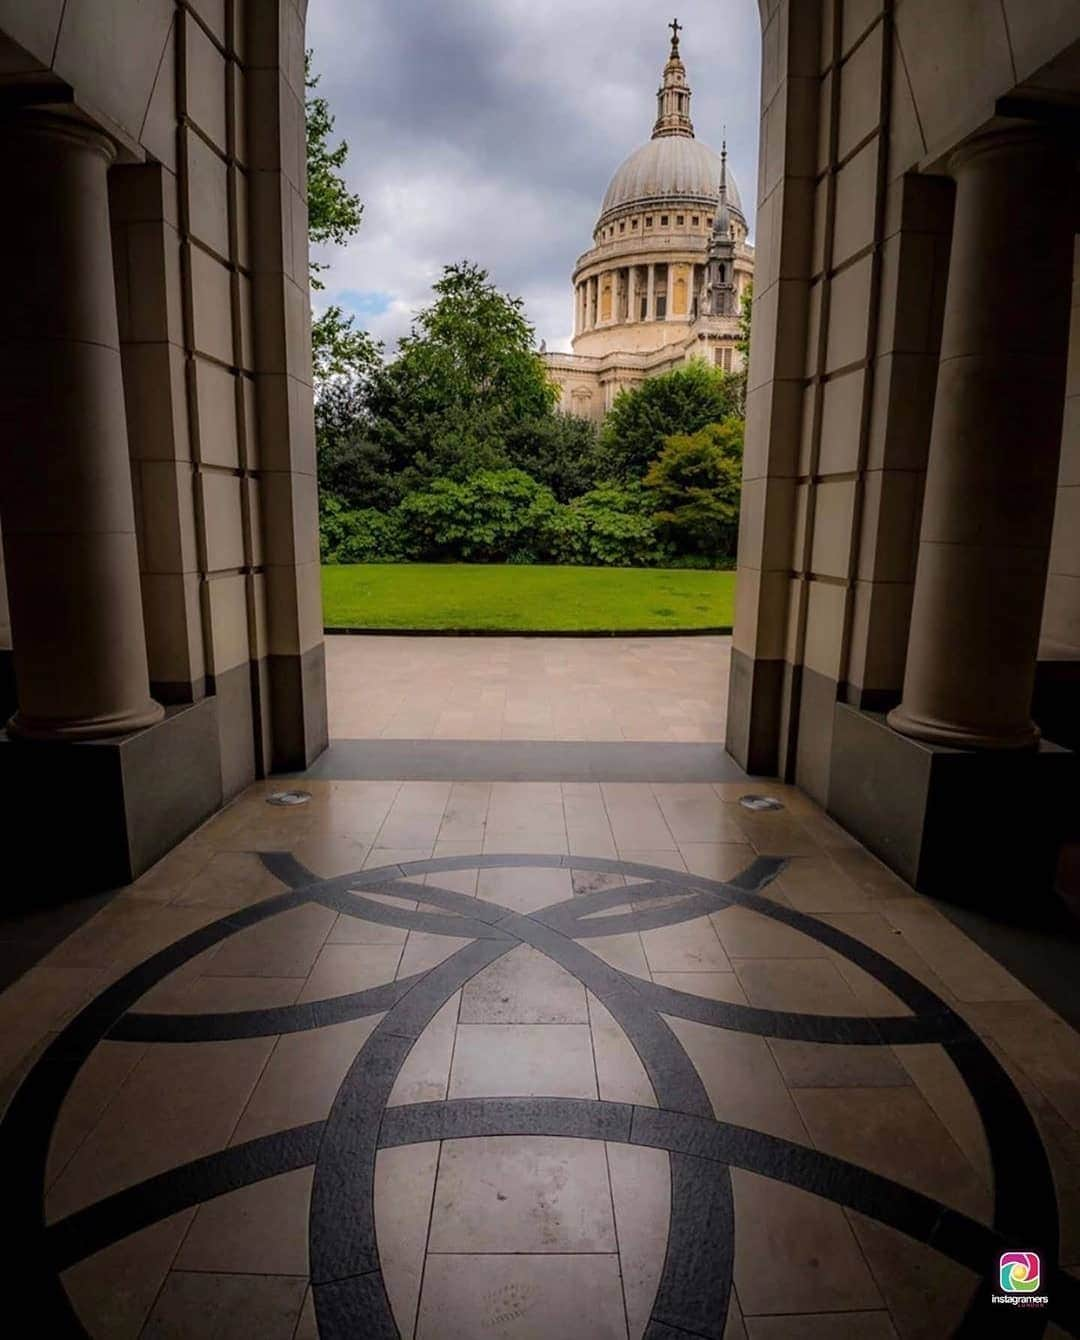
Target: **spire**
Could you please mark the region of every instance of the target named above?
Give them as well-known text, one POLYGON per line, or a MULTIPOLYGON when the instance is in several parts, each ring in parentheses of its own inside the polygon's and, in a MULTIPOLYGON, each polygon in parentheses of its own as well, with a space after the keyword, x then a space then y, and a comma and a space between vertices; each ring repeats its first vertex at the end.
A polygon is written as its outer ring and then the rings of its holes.
POLYGON ((727 197, 726 164, 727 157, 725 132, 722 143, 721 160, 721 171, 718 208, 715 217, 713 230, 714 236, 726 238, 730 236, 731 230, 730 213, 727 197))
POLYGON ((669 26, 672 32, 670 54, 663 71, 662 83, 657 95, 658 113, 653 130, 653 138, 672 135, 693 137, 694 131, 689 112, 691 91, 686 81, 686 71, 680 56, 679 45, 679 35, 683 27, 676 18, 669 26))
POLYGON ((734 270, 735 238, 732 230, 727 194, 726 163, 726 132, 722 143, 719 199, 709 246, 705 285, 705 312, 714 316, 729 316, 735 312, 735 277, 734 270))

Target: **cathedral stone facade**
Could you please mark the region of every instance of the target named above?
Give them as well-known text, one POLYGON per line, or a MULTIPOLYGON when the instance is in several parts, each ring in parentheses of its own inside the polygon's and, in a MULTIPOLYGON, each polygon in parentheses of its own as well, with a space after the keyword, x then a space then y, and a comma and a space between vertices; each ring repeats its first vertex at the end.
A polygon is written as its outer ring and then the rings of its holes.
POLYGON ((679 25, 673 24, 671 48, 658 93, 658 112, 651 139, 636 149, 615 172, 604 197, 591 248, 578 258, 573 276, 574 310, 573 353, 546 353, 548 368, 561 389, 561 408, 597 420, 609 409, 619 390, 698 357, 732 372, 742 365, 737 346, 741 300, 753 277, 754 255, 737 186, 726 165, 726 145, 719 154, 696 138, 689 110, 691 92, 679 50, 679 25))

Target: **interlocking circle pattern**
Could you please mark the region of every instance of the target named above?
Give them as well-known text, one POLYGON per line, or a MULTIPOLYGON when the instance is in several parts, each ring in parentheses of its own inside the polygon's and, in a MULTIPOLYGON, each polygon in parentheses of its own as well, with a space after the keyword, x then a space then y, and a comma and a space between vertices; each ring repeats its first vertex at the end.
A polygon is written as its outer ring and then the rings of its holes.
POLYGON ((288 887, 285 892, 213 922, 151 957, 103 992, 64 1029, 29 1072, 0 1126, 13 1279, 35 1309, 35 1333, 54 1337, 86 1335, 61 1283, 60 1272, 135 1231, 222 1193, 301 1167, 314 1166, 309 1232, 312 1285, 321 1340, 398 1337, 381 1272, 373 1206, 373 1174, 378 1149, 442 1139, 530 1133, 623 1142, 665 1150, 670 1158, 671 1204, 667 1249, 646 1338, 689 1337, 722 1340, 731 1288, 734 1234, 730 1168, 741 1168, 810 1191, 886 1224, 975 1271, 982 1280, 955 1335, 971 1340, 999 1333, 989 1297, 1008 1258, 1018 1284, 1025 1251, 1041 1258, 1046 1310, 1009 1309, 1009 1336, 1041 1335, 1049 1319, 1080 1336, 1080 1284, 1057 1267, 1058 1214, 1050 1166, 1032 1118, 1004 1069, 962 1018, 918 980, 864 943, 760 893, 784 862, 761 857, 730 883, 607 858, 540 855, 490 855, 422 860, 320 881, 286 853, 263 853, 262 860, 288 887), (325 1120, 278 1132, 177 1167, 47 1225, 43 1207, 45 1166, 51 1132, 69 1087, 98 1043, 105 1038, 178 1043, 282 1035, 376 1014, 383 1016, 354 1057, 325 1120), (765 1133, 716 1120, 702 1081, 664 1015, 762 1036, 861 1048, 938 1043, 962 1076, 982 1118, 995 1176, 993 1221, 987 1226, 931 1198, 853 1163, 765 1133), (655 1093, 657 1107, 583 1099, 475 1098, 386 1106, 395 1078, 414 1044, 441 1006, 476 974, 522 943, 550 957, 603 1002, 636 1050, 655 1093), (353 994, 266 1010, 182 1015, 137 1012, 137 1002, 149 989, 194 956, 235 934, 309 902, 352 916, 468 941, 432 969, 353 994), (876 1018, 790 1013, 703 999, 620 972, 588 949, 589 938, 672 925, 737 904, 809 936, 872 975, 912 1013, 876 1018), (509 866, 558 867, 634 877, 639 883, 587 893, 529 913, 408 879, 445 871, 509 866), (415 910, 367 896, 372 892, 420 901, 415 910))

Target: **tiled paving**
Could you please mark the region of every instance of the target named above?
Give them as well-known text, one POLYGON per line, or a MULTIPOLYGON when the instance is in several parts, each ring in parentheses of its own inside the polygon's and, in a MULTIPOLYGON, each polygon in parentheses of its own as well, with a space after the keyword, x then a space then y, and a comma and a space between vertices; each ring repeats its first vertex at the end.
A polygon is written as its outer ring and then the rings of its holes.
POLYGON ((10 1334, 292 1340, 403 1336, 424 1340, 680 1340, 859 1340, 1015 1336, 1080 1334, 1080 1046, 1073 1031, 948 920, 861 850, 797 791, 768 783, 784 810, 752 814, 738 800, 763 784, 312 782, 307 806, 270 808, 260 784, 72 933, 0 996, 0 1059, 7 1110, 0 1134, 10 1284, 33 1308, 33 1325, 10 1334), (1002 1251, 1039 1252, 1047 1310, 1030 1313, 992 1304, 1002 1251))
POLYGON ((553 740, 581 741, 656 740, 679 742, 723 741, 731 638, 720 636, 622 638, 339 636, 326 637, 328 696, 332 735, 344 739, 553 740))

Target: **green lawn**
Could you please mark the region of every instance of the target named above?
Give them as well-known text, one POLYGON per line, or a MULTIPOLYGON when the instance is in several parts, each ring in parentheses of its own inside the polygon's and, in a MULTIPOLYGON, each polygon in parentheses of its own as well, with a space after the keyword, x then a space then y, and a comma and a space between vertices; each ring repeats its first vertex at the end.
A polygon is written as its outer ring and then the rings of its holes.
POLYGON ((329 628, 518 632, 593 632, 730 628, 733 618, 735 572, 723 571, 454 564, 360 564, 323 567, 324 624, 329 628))

